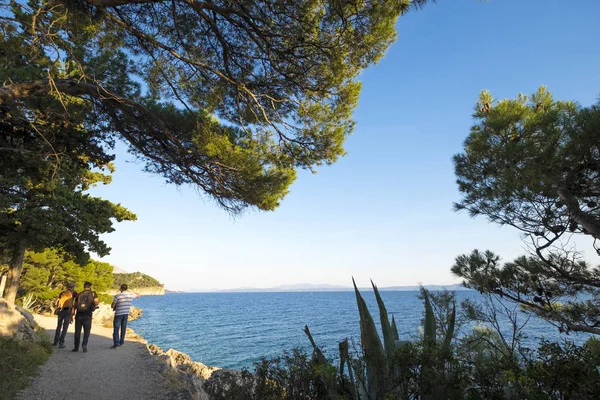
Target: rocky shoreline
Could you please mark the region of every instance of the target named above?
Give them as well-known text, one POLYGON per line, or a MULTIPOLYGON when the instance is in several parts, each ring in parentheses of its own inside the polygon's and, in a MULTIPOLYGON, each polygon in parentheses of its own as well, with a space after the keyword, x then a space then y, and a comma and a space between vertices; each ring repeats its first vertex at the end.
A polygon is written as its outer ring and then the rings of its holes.
MULTIPOLYGON (((239 382, 242 376, 242 372, 238 370, 226 369, 213 366, 208 366, 200 362, 193 361, 189 355, 171 348, 165 351, 158 346, 150 343, 131 328, 127 328, 127 338, 145 344, 148 351, 154 358, 158 364, 159 371, 169 384, 173 394, 172 399, 181 400, 207 400, 211 398, 205 388, 210 387, 214 391, 220 392, 220 388, 226 388, 233 382, 239 382)), ((137 319, 143 314, 141 309, 133 307, 129 318, 137 319)), ((103 325, 107 327, 106 311, 101 308, 99 315, 94 314, 94 318, 100 317, 103 325)), ((112 318, 109 325, 112 326, 112 318)))
POLYGON ((160 366, 160 372, 171 384, 175 390, 176 394, 175 398, 182 400, 209 400, 211 398, 207 391, 207 387, 213 388, 225 388, 233 382, 238 382, 241 378, 241 371, 209 366, 199 362, 195 362, 186 354, 173 349, 164 351, 159 347, 153 344, 147 344, 148 350, 156 359, 160 366))

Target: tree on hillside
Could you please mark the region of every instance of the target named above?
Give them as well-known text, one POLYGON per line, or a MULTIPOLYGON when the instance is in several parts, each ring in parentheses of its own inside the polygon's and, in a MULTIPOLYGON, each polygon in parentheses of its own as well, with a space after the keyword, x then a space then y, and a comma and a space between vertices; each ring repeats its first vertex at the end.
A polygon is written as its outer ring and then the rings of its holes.
POLYGON ((160 287, 164 287, 164 284, 161 283, 156 279, 146 274, 139 272, 135 272, 131 273, 113 273, 113 280, 111 289, 115 290, 119 290, 121 284, 127 284, 130 289, 160 287))
POLYGON ((573 236, 587 236, 597 240, 600 236, 600 104, 583 108, 572 102, 555 101, 546 88, 542 87, 530 97, 520 95, 517 99, 494 102, 489 92, 483 92, 476 106, 475 115, 476 122, 465 142, 464 152, 454 156, 455 168, 461 199, 455 206, 456 210, 468 210, 471 216, 483 215, 493 222, 510 225, 523 232, 532 249, 532 254, 501 265, 498 256, 491 252, 476 252, 458 257, 451 271, 466 280, 466 284, 485 293, 494 293, 524 305, 526 309, 557 324, 564 331, 582 331, 600 334, 600 269, 591 267, 568 241, 573 236))
POLYGON ((356 78, 362 69, 379 60, 395 37, 395 23, 399 15, 412 8, 424 6, 428 0, 334 1, 278 1, 265 2, 126 0, 90 0, 86 1, 30 0, 26 3, 2 0, 0 6, 6 16, 0 19, 0 53, 8 57, 10 65, 0 88, 0 108, 43 132, 45 127, 32 117, 46 98, 60 101, 64 107, 63 117, 67 120, 73 103, 85 103, 92 109, 81 116, 89 127, 100 133, 100 141, 122 139, 128 143, 131 152, 144 162, 148 171, 160 174, 173 184, 193 184, 227 210, 236 213, 247 207, 269 210, 275 209, 295 177, 295 168, 310 168, 331 163, 344 154, 343 142, 354 126, 351 114, 357 103, 360 85, 356 78), (144 91, 139 91, 138 81, 144 81, 144 91))

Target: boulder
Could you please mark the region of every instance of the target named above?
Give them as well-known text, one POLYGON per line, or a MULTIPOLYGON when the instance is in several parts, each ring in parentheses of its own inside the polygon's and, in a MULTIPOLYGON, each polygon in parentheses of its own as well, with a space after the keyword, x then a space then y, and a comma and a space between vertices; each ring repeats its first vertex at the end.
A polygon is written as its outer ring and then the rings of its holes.
POLYGON ((254 375, 246 373, 245 375, 241 370, 221 369, 216 371, 207 379, 205 381, 203 388, 210 393, 214 393, 221 394, 221 396, 226 395, 235 388, 246 387, 251 388, 252 393, 256 388, 256 379, 254 375))
POLYGON ((193 362, 187 365, 185 371, 191 373, 204 379, 208 379, 216 372, 222 369, 217 367, 212 366, 208 366, 202 363, 198 362, 193 362))
POLYGON ((111 308, 109 304, 104 303, 100 303, 96 309, 93 313, 93 317, 94 321, 101 322, 103 323, 103 326, 106 320, 111 320, 111 325, 114 314, 114 312, 111 308))
POLYGON ((150 353, 158 357, 164 363, 172 366, 182 373, 194 375, 204 380, 210 378, 214 372, 221 370, 221 368, 206 365, 200 362, 195 362, 186 354, 173 349, 170 349, 165 352, 159 347, 153 344, 147 346, 150 353), (168 356, 170 359, 167 363, 164 356, 168 356))
POLYGON ((34 332, 37 325, 32 314, 22 308, 10 303, 3 299, 0 299, 0 336, 6 337, 25 342, 40 342, 40 337, 34 332))
POLYGON ((241 371, 208 366, 202 363, 192 361, 187 354, 171 349, 164 351, 156 345, 151 344, 146 346, 152 355, 153 354, 162 366, 162 371, 164 375, 175 376, 182 388, 178 391, 178 399, 186 399, 208 400, 210 397, 207 390, 214 393, 226 395, 233 388, 237 387, 250 386, 251 390, 254 390, 256 383, 256 379, 253 375, 249 374, 244 375, 241 371))
MULTIPOLYGON (((109 304, 104 303, 100 303, 97 308, 94 312, 93 317, 95 321, 100 322, 103 326, 111 328, 113 327, 114 312, 109 304)), ((142 309, 132 306, 129 314, 128 321, 132 321, 142 316, 142 309)))
POLYGON ((183 387, 180 393, 182 399, 194 399, 203 400, 209 398, 203 388, 205 380, 211 377, 213 373, 221 369, 217 367, 207 366, 202 363, 192 361, 187 354, 171 349, 164 351, 158 346, 151 344, 146 346, 150 353, 154 355, 159 363, 163 366, 163 373, 168 374, 175 374, 181 385, 183 387))

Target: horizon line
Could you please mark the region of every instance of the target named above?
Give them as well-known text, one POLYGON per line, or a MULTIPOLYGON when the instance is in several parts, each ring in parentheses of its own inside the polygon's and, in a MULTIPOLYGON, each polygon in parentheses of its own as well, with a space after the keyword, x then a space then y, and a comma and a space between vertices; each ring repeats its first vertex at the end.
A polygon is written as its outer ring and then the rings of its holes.
MULTIPOLYGON (((323 284, 314 284, 316 287, 305 287, 299 286, 295 288, 293 283, 292 285, 282 285, 264 288, 254 287, 244 287, 220 289, 216 288, 195 288, 183 290, 176 290, 165 288, 165 292, 194 293, 235 292, 239 293, 248 292, 337 292, 354 291, 354 288, 350 286, 323 284)), ((382 287, 378 287, 378 291, 418 291, 420 287, 429 288, 437 288, 433 290, 438 290, 446 288, 451 288, 451 290, 474 290, 464 286, 462 283, 454 283, 452 284, 438 284, 416 285, 395 285, 382 287)), ((373 287, 367 286, 365 287, 358 287, 360 290, 373 291, 373 287)), ((298 286, 303 284, 294 284, 298 286)))

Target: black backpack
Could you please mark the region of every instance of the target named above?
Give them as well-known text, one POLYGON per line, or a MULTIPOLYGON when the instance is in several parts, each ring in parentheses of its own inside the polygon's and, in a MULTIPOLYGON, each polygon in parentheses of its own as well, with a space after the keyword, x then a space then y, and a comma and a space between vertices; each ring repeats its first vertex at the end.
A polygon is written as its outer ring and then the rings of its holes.
POLYGON ((81 312, 85 312, 89 310, 94 311, 95 307, 94 302, 95 293, 91 291, 87 290, 78 295, 76 303, 76 308, 78 313, 81 312))

